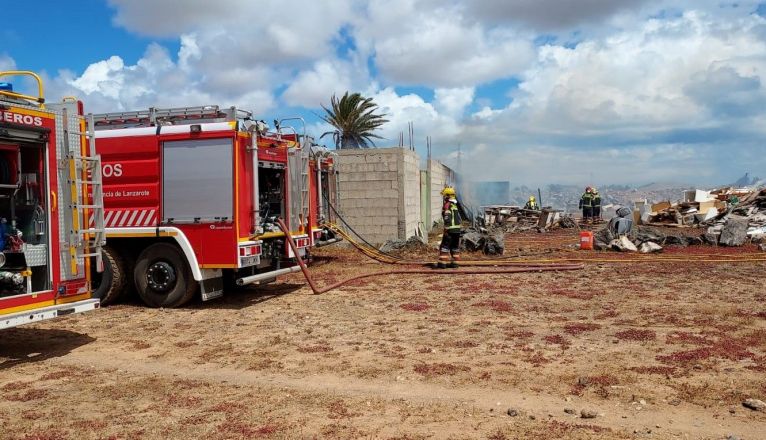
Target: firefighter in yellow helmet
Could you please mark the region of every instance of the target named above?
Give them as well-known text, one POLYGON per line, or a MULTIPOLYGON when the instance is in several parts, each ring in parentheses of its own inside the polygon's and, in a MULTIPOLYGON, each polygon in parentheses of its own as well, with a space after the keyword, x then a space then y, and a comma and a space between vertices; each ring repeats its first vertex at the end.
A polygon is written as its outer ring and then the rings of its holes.
POLYGON ((529 197, 528 201, 524 207, 524 209, 531 210, 538 210, 540 209, 535 197, 533 195, 529 197))
POLYGON ((447 186, 441 192, 443 199, 442 217, 444 224, 444 231, 442 240, 440 246, 437 268, 457 268, 460 257, 461 222, 462 224, 461 208, 457 199, 455 188, 447 186))

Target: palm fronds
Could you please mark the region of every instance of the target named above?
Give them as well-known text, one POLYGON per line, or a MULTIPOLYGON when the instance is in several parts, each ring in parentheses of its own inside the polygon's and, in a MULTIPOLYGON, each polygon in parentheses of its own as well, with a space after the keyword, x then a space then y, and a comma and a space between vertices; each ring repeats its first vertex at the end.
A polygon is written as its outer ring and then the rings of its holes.
POLYGON ((378 107, 371 98, 363 98, 360 93, 349 94, 347 91, 339 100, 334 94, 331 99, 330 108, 321 105, 325 112, 321 117, 324 121, 336 128, 336 130, 324 133, 320 138, 331 134, 337 148, 341 149, 348 148, 368 148, 376 146, 373 139, 384 139, 373 133, 388 121, 383 114, 376 114, 378 107))

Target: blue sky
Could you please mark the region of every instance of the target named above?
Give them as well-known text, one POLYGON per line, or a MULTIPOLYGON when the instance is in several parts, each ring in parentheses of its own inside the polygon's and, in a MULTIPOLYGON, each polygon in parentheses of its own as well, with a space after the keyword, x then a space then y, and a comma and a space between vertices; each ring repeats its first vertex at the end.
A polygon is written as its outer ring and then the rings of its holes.
POLYGON ((3 1, 3 16, 39 19, 39 26, 28 26, 29 20, 5 20, 0 35, 0 68, 30 69, 45 74, 49 100, 75 94, 94 112, 217 103, 248 108, 264 120, 302 115, 315 136, 329 129, 316 116, 331 95, 355 90, 374 98, 392 121, 383 128, 381 146, 393 146, 410 121, 415 124, 417 149, 424 154, 425 136, 432 136, 435 156, 454 166, 456 145, 462 145, 465 171, 490 179, 508 179, 517 184, 576 183, 643 183, 666 181, 711 185, 733 181, 746 171, 766 178, 766 17, 766 4, 758 1, 682 0, 581 0, 573 3, 554 0, 336 0, 332 1, 262 0, 256 6, 248 0, 203 1, 139 0, 26 1, 3 1))
MULTIPOLYGON (((16 0, 7 0, 2 2, 2 9, 4 17, 21 17, 26 18, 18 21, 5 19, 0 33, 3 43, 0 47, 0 53, 4 52, 8 55, 12 55, 18 66, 29 70, 38 71, 46 70, 53 73, 60 69, 70 69, 76 71, 82 71, 92 63, 118 53, 129 63, 133 63, 139 59, 145 50, 147 45, 156 39, 138 35, 113 25, 111 19, 115 10, 102 0, 57 1, 53 0, 45 0, 33 2, 16 0), (44 40, 53 39, 54 44, 46 44, 44 40), (76 49, 63 47, 68 45, 76 44, 76 49), (56 13, 46 14, 40 11, 51 11, 56 13), (33 26, 30 22, 38 22, 33 26)), ((170 48, 178 47, 176 39, 169 38, 158 41, 170 48)))

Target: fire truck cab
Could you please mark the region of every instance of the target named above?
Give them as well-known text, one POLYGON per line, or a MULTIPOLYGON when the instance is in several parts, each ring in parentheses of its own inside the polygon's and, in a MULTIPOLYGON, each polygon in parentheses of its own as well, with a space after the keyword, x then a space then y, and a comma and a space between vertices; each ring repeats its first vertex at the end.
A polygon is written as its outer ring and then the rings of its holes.
MULTIPOLYGON (((305 134, 305 122, 299 131, 286 125, 287 120, 276 122, 273 130, 246 111, 232 107, 202 106, 101 114, 95 115, 96 149, 103 159, 105 222, 108 245, 104 250, 106 269, 96 292, 104 304, 116 301, 124 293, 134 289, 143 301, 150 307, 180 307, 199 293, 204 301, 223 295, 224 287, 270 282, 278 276, 299 270, 296 258, 309 259, 309 249, 323 233, 310 187, 321 179, 335 178, 333 172, 311 178, 312 142, 305 134), (301 255, 293 255, 277 222, 277 217, 285 219, 301 255)), ((326 157, 319 162, 319 167, 328 170, 330 162, 326 157)))
POLYGON ((97 270, 104 241, 99 159, 95 154, 95 146, 87 139, 93 135, 88 130, 81 103, 71 99, 59 104, 46 104, 43 95, 43 84, 38 75, 27 71, 0 71, 0 81, 11 76, 37 81, 38 97, 14 92, 11 82, 0 82, 0 329, 94 309, 99 306, 99 300, 91 298, 90 263, 97 270), (86 220, 93 219, 93 227, 88 227, 86 220))

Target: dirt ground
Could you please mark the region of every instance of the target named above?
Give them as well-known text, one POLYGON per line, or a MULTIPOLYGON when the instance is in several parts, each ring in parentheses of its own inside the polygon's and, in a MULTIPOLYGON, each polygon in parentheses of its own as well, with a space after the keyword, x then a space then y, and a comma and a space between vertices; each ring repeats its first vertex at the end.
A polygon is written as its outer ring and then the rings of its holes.
MULTIPOLYGON (((389 276, 364 280, 320 296, 312 296, 298 273, 262 289, 230 293, 220 300, 176 310, 146 309, 136 302, 0 332, 0 439, 378 438, 399 439, 440 438, 527 439, 723 438, 766 439, 766 414, 742 407, 745 398, 766 399, 766 295, 764 271, 766 255, 750 247, 729 250, 704 247, 669 249, 658 259, 573 250, 578 237, 564 231, 551 234, 525 234, 508 237, 507 255, 529 260, 588 259, 581 271, 490 275, 389 276)), ((320 249, 313 271, 320 286, 355 275, 389 268, 344 248, 320 249)))

